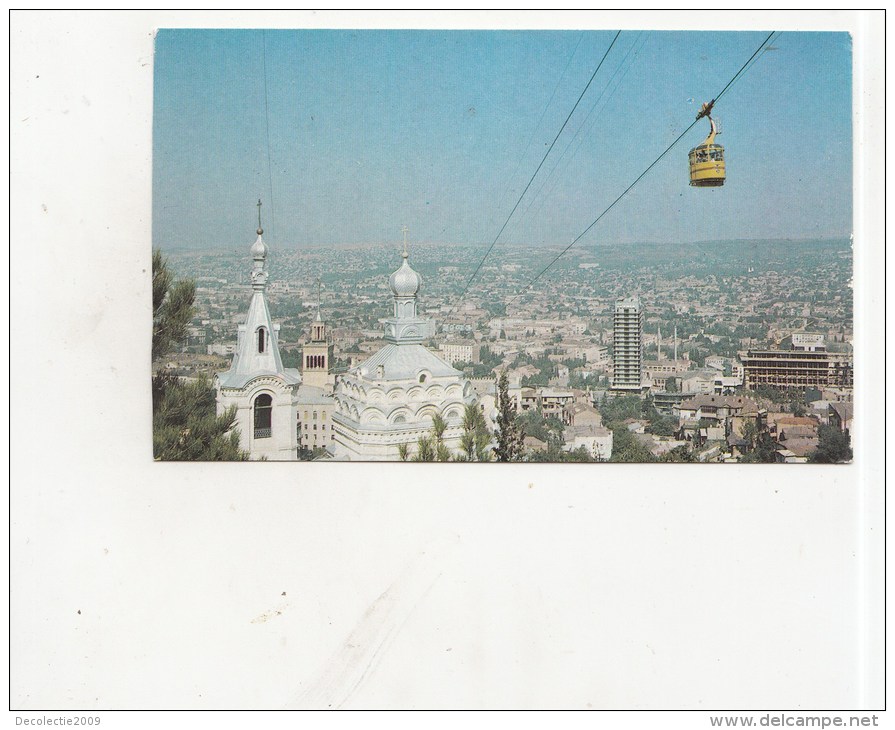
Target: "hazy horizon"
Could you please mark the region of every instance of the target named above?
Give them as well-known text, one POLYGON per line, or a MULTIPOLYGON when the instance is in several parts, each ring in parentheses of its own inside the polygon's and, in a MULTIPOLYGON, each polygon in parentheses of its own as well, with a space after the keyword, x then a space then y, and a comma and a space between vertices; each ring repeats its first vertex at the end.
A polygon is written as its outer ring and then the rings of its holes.
MULTIPOLYGON (((851 234, 796 238, 747 238, 713 239, 682 241, 678 240, 630 241, 580 243, 568 253, 583 251, 593 252, 601 247, 672 246, 688 246, 710 244, 726 245, 747 243, 756 244, 770 244, 784 242, 797 244, 849 242, 851 234)), ((401 250, 402 244, 397 241, 371 241, 348 243, 302 243, 298 244, 280 243, 274 244, 274 248, 281 251, 298 252, 305 249, 317 251, 322 249, 383 248, 394 248, 396 252, 401 250)), ((243 243, 204 247, 190 246, 173 247, 167 246, 156 246, 163 252, 181 253, 220 252, 238 253, 248 249, 254 241, 257 234, 253 230, 250 236, 243 243)), ((412 257, 414 247, 432 247, 455 246, 466 248, 477 248, 488 244, 474 243, 462 243, 447 241, 415 241, 408 246, 412 257)), ((514 249, 527 248, 547 249, 556 248, 566 248, 567 242, 535 243, 520 242, 507 245, 514 249)), ((270 244, 266 232, 264 236, 266 242, 270 244)))

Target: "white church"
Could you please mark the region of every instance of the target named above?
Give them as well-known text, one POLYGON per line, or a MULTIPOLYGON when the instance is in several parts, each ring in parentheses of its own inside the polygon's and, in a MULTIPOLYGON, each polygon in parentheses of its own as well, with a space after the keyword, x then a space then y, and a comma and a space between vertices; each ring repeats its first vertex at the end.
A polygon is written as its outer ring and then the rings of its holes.
POLYGON ((249 249, 253 260, 251 276, 252 294, 245 323, 239 326, 236 350, 229 371, 216 374, 217 411, 219 415, 232 405, 237 407, 236 427, 240 434, 240 447, 250 453, 252 459, 288 460, 298 458, 297 403, 301 378, 298 370, 284 368, 278 348, 278 325, 273 324, 265 295, 268 278, 268 248, 262 238, 263 231, 259 225, 256 242, 249 249))
POLYGON ((405 444, 412 458, 419 438, 431 434, 433 415, 440 414, 448 424, 442 440, 453 452, 459 448, 465 404, 476 403, 476 395, 464 375, 421 344, 431 330, 431 322, 417 314, 417 298, 422 278, 408 263, 406 228, 402 266, 388 278, 393 298, 393 316, 383 320, 386 344, 374 355, 345 374, 332 378, 332 352, 319 308, 303 356, 305 383, 299 370, 283 367, 278 346, 279 325, 273 323, 265 295, 268 278, 268 250, 259 221, 258 236, 250 250, 253 261, 251 279, 253 291, 245 323, 239 326, 236 350, 229 370, 215 376, 218 414, 235 405, 241 447, 254 459, 297 460, 303 447, 322 446, 330 457, 341 460, 399 460, 399 448, 405 444))
POLYGON ((477 401, 472 386, 463 374, 424 346, 421 342, 431 330, 430 322, 417 314, 417 299, 422 277, 409 266, 405 231, 405 237, 402 266, 388 278, 393 300, 393 316, 383 320, 386 345, 370 358, 337 379, 334 393, 336 408, 333 418, 336 435, 336 458, 355 460, 399 460, 399 447, 406 444, 411 457, 415 453, 418 439, 431 433, 433 415, 440 414, 448 424, 443 436, 445 445, 454 452, 459 448, 465 405, 477 401))

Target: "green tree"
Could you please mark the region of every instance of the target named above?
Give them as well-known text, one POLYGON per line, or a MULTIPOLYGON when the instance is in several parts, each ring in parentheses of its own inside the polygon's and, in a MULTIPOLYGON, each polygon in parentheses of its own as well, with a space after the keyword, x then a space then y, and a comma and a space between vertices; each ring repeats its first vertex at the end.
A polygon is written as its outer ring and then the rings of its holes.
POLYGON ((546 449, 535 451, 527 455, 526 460, 530 462, 593 462, 595 460, 585 446, 581 446, 576 449, 569 451, 564 451, 560 445, 555 442, 549 443, 546 449))
POLYGON ((436 453, 432 437, 428 435, 420 436, 417 442, 417 452, 412 460, 418 462, 428 462, 435 461, 436 453))
POLYGON ((540 440, 546 442, 548 441, 548 427, 547 420, 544 416, 542 411, 538 406, 524 411, 516 415, 516 421, 524 431, 526 435, 540 440))
POLYGON ((301 348, 290 348, 281 350, 281 357, 284 368, 290 368, 303 369, 303 361, 301 348))
POLYGON ((660 436, 672 436, 678 429, 678 421, 672 417, 665 416, 656 412, 650 416, 650 422, 644 430, 648 433, 660 436))
POLYGON ((629 418, 640 419, 643 414, 643 410, 640 397, 636 395, 624 395, 626 396, 606 397, 600 403, 600 411, 607 426, 611 428, 622 423, 629 418))
POLYGON ((441 415, 436 413, 433 417, 432 434, 432 439, 434 444, 436 461, 449 461, 451 457, 450 449, 445 444, 443 439, 444 433, 447 427, 447 423, 441 415))
POLYGON ((739 459, 741 463, 774 463, 776 460, 776 447, 770 435, 767 431, 759 431, 749 422, 744 425, 743 431, 744 439, 752 442, 752 450, 739 459))
POLYGON ((460 442, 461 452, 460 459, 466 461, 490 461, 490 454, 489 447, 491 440, 491 434, 488 429, 484 416, 479 406, 473 403, 465 405, 463 423, 463 431, 460 442))
POLYGON ((174 277, 160 251, 156 249, 152 255, 153 320, 152 343, 152 358, 153 362, 169 352, 175 346, 185 339, 188 326, 194 315, 195 283, 191 280, 181 280, 174 283, 174 277))
POLYGON ((759 434, 759 429, 755 421, 750 419, 744 422, 742 429, 742 437, 748 444, 748 448, 750 449, 754 448, 759 434))
POLYGON ((612 454, 610 460, 612 462, 633 462, 640 463, 657 461, 656 457, 624 426, 618 426, 613 429, 613 443, 612 454))
POLYGON ((563 452, 564 456, 563 461, 570 462, 592 462, 595 460, 592 455, 583 445, 568 452, 563 452))
POLYGON ((784 404, 790 401, 790 396, 786 391, 776 387, 762 384, 757 386, 754 391, 757 395, 770 401, 776 404, 784 404))
POLYGON ((398 446, 398 451, 399 459, 403 462, 407 462, 409 455, 409 445, 406 443, 399 443, 398 446))
MULTIPOLYGON (((159 374, 152 379, 151 388, 153 408, 153 449, 156 460, 200 460, 204 461, 247 460, 248 454, 239 448, 239 433, 233 429, 236 417, 236 409, 232 407, 218 417, 216 413, 215 391, 205 378, 192 382, 184 382, 170 374, 159 374)), ((185 337, 187 326, 192 317, 195 286, 193 281, 174 282, 172 274, 158 250, 153 252, 153 328, 152 351, 153 360, 160 358, 185 337)))
POLYGON ((819 441, 817 449, 809 455, 809 463, 840 463, 852 461, 853 453, 850 443, 850 435, 848 431, 841 431, 834 426, 824 425, 818 429, 819 441))
POLYGON ((497 445, 494 451, 498 462, 519 461, 523 453, 525 432, 516 420, 515 409, 508 393, 508 378, 504 370, 498 379, 497 384, 498 397, 497 402, 498 414, 497 421, 498 430, 497 435, 497 445))
POLYGON ((154 378, 152 383, 153 407, 153 445, 155 459, 165 461, 243 461, 248 459, 248 454, 239 448, 239 434, 233 428, 236 414, 235 407, 229 409, 219 417, 215 413, 215 391, 204 377, 196 382, 184 382, 172 376, 160 375, 154 378))
POLYGON ((667 463, 694 463, 698 461, 695 455, 687 445, 680 445, 670 450, 661 457, 660 461, 667 463))

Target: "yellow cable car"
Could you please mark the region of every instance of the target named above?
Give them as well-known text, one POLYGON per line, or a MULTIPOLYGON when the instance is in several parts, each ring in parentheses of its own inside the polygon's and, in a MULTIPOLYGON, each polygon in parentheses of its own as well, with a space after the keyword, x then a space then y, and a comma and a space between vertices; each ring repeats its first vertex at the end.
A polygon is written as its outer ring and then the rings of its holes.
POLYGON ((717 132, 716 125, 710 114, 714 103, 714 99, 708 103, 704 103, 696 119, 708 117, 711 127, 711 131, 707 137, 701 144, 690 150, 689 155, 690 177, 690 185, 700 187, 715 187, 724 185, 726 174, 723 146, 714 143, 717 132))

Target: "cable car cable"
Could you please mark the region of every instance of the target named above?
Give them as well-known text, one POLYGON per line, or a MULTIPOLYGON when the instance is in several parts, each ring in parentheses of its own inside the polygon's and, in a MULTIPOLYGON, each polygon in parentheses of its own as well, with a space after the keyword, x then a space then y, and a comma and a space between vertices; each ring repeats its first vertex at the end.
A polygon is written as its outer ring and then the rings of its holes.
MULTIPOLYGON (((583 31, 579 36, 578 40, 554 88, 550 98, 545 106, 537 123, 532 130, 524 150, 517 163, 516 167, 511 175, 508 179, 510 182, 514 180, 530 147, 534 137, 542 122, 552 102, 561 83, 564 78, 582 40, 585 34, 583 31)), ((498 209, 502 206, 504 198, 510 190, 509 184, 497 206, 498 209)))
MULTIPOLYGON (((601 220, 666 154, 701 120, 695 119, 623 192, 609 205, 609 206, 542 270, 518 293, 511 298, 507 304, 512 303, 524 294, 569 250, 601 220)), ((768 35, 748 60, 713 100, 717 102, 749 65, 775 33, 775 31, 768 35)))
MULTIPOLYGON (((457 301, 461 300, 467 291, 503 232, 544 163, 580 102, 587 91, 622 31, 619 30, 616 34, 593 73, 591 77, 566 119, 519 198, 493 241, 466 284, 457 301)), ((448 316, 454 308, 452 307, 448 310, 448 316)))
POLYGON ((264 90, 265 112, 265 121, 267 156, 269 185, 270 201, 269 208, 270 210, 269 215, 270 223, 268 227, 269 231, 273 230, 273 205, 272 172, 269 129, 269 116, 268 93, 266 58, 266 32, 262 28, 262 50, 263 70, 264 90))
MULTIPOLYGON (((643 46, 636 50, 634 50, 643 34, 642 30, 615 71, 582 124, 566 146, 546 179, 532 197, 531 201, 522 214, 523 220, 536 205, 533 215, 537 215, 543 207, 561 178, 554 176, 566 154, 578 138, 578 142, 567 163, 566 168, 578 152, 587 136, 593 128, 630 69, 633 63, 643 46), (622 67, 626 68, 617 83, 610 91, 603 104, 592 121, 588 124, 591 116, 606 92, 612 84, 622 67), (634 56, 629 64, 625 64, 632 51, 634 56), (580 133, 587 126, 587 131, 585 135, 579 138, 580 133), (542 198, 542 193, 549 184, 550 187, 542 198), (536 203, 539 197, 541 202, 536 203)), ((521 220, 517 219, 517 226, 521 224, 521 220)))

